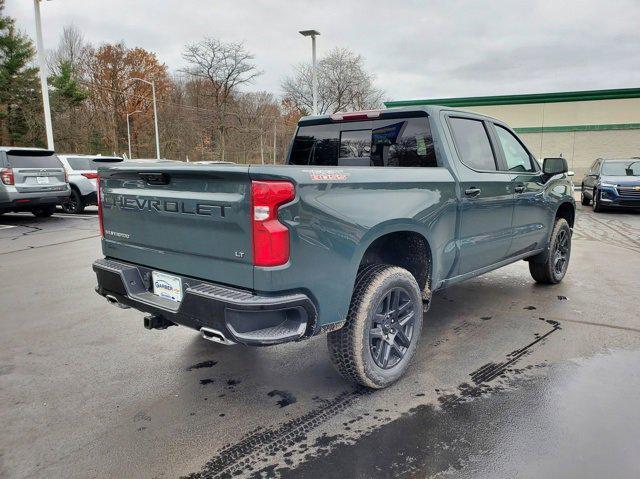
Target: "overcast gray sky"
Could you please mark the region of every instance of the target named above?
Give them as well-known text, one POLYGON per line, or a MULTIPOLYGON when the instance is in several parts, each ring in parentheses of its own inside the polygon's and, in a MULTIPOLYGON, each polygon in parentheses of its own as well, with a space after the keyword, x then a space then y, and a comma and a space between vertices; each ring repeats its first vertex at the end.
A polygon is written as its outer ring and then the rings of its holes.
MULTIPOLYGON (((318 42, 319 56, 336 46, 347 47, 365 57, 367 66, 376 76, 378 86, 385 90, 387 99, 404 99, 636 87, 640 87, 640 0, 602 1, 593 0, 579 1, 484 1, 325 0, 307 1, 285 0, 260 1, 168 0, 54 0, 41 3, 46 48, 54 47, 64 26, 73 22, 93 44, 123 41, 130 47, 139 46, 152 51, 174 71, 182 66, 181 52, 185 44, 209 35, 228 41, 243 41, 255 57, 255 62, 264 73, 251 88, 280 93, 281 80, 292 71, 291 65, 310 59, 310 40, 299 35, 297 30, 314 28, 321 32, 318 42)), ((6 13, 17 18, 18 27, 35 38, 32 0, 7 0, 6 13)))

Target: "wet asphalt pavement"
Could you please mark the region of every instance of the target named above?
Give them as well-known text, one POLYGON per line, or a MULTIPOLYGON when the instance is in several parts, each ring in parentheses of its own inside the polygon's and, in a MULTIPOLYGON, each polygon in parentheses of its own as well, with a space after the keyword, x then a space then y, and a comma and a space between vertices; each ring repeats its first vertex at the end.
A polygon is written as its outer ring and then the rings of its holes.
POLYGON ((94 293, 95 278, 90 266, 100 252, 95 211, 76 218, 59 214, 49 219, 36 219, 30 215, 5 215, 0 218, 0 326, 0 478, 54 477, 308 477, 623 478, 640 478, 640 234, 640 213, 595 213, 581 208, 576 223, 570 269, 562 284, 552 287, 536 286, 523 261, 439 293, 425 319, 422 343, 407 376, 388 390, 373 392, 355 388, 338 377, 328 360, 324 337, 268 348, 225 347, 202 340, 196 332, 181 328, 150 332, 143 329, 141 312, 114 308, 94 293))

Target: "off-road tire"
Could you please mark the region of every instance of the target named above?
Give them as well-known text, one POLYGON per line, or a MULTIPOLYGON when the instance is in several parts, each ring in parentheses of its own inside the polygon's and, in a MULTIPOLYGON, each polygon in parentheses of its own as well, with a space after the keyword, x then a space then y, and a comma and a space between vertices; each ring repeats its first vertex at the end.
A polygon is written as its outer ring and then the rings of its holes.
POLYGON ((571 248, 571 230, 566 220, 562 218, 558 218, 555 222, 546 253, 546 260, 542 262, 529 261, 529 266, 530 274, 537 283, 544 284, 556 284, 561 282, 567 271, 570 258, 571 248), (566 262, 561 272, 556 271, 555 254, 558 248, 558 242, 562 232, 565 234, 568 242, 568 251, 566 254, 566 262))
POLYGON ((34 216, 40 218, 44 218, 52 216, 55 212, 56 209, 54 204, 50 206, 46 206, 39 208, 33 209, 31 212, 34 216))
POLYGON ((79 214, 83 212, 86 206, 81 194, 76 190, 72 188, 69 201, 65 202, 61 205, 64 212, 70 214, 79 214))
POLYGON ((331 360, 338 371, 345 379, 373 389, 379 389, 389 386, 400 378, 408 367, 417 347, 422 329, 422 302, 420 289, 413 275, 403 268, 382 264, 374 264, 362 268, 358 273, 345 327, 328 334, 327 342, 331 360), (409 346, 397 364, 389 369, 379 367, 372 356, 369 339, 369 331, 377 307, 388 292, 397 287, 404 289, 412 303, 409 307, 414 311, 413 331, 409 346))
POLYGON ((590 206, 591 202, 591 201, 587 196, 586 198, 584 185, 582 186, 581 195, 581 204, 584 206, 590 206))

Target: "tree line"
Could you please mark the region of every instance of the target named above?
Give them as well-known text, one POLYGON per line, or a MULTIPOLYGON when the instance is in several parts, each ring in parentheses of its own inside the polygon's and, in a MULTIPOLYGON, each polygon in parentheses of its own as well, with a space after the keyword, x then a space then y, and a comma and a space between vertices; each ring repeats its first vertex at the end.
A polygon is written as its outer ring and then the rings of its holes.
MULTIPOLYGON (((152 52, 136 47, 130 48, 122 42, 96 46, 86 41, 79 27, 69 25, 63 29, 58 44, 47 56, 48 78, 53 128, 56 150, 61 153, 120 154, 127 153, 130 132, 132 158, 155 158, 155 143, 151 86, 132 79, 141 78, 155 83, 162 157, 179 160, 222 160, 242 163, 281 162, 299 117, 311 113, 311 67, 308 63, 295 66, 293 75, 283 80, 280 97, 265 91, 250 91, 249 86, 261 73, 251 52, 241 43, 206 38, 186 45, 183 50, 184 68, 173 73, 152 52)), ((3 14, 4 0, 0 0, 0 144, 8 146, 46 146, 42 105, 33 42, 17 28, 13 19, 3 14)), ((373 74, 366 72, 363 58, 344 48, 335 48, 318 61, 319 113, 375 108, 382 105, 383 92, 375 87, 373 74)))

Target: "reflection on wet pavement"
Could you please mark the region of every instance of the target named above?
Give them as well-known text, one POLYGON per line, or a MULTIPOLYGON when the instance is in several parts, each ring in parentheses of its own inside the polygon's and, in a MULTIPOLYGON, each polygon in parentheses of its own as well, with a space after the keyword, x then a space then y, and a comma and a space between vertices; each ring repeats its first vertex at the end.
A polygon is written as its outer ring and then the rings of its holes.
POLYGON ((513 377, 510 388, 441 408, 430 405, 418 406, 405 415, 372 431, 355 441, 343 442, 338 435, 321 439, 317 453, 293 469, 281 468, 270 471, 285 477, 395 477, 566 478, 640 477, 640 462, 637 457, 639 420, 637 399, 640 395, 640 351, 616 351, 573 362, 558 363, 548 367, 547 374, 541 377, 513 377), (330 453, 325 445, 332 445, 330 453))

